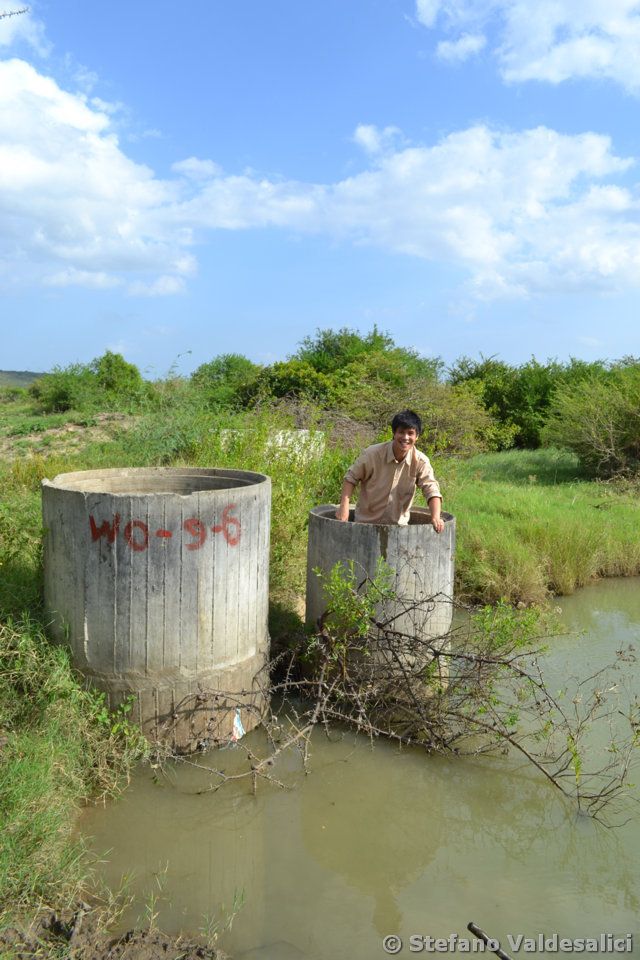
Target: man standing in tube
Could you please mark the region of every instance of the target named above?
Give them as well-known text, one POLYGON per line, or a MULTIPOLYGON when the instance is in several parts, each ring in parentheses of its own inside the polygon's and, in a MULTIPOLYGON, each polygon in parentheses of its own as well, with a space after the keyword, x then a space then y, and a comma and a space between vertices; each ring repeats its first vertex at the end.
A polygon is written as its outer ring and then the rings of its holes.
POLYGON ((360 483, 360 496, 355 509, 355 522, 407 525, 416 487, 422 491, 428 504, 433 528, 440 534, 445 527, 441 516, 442 497, 428 457, 415 447, 422 430, 421 418, 411 410, 404 410, 395 415, 391 423, 393 434, 392 440, 367 447, 346 473, 341 493, 340 503, 336 511, 336 518, 341 521, 348 521, 350 500, 356 486, 360 483))

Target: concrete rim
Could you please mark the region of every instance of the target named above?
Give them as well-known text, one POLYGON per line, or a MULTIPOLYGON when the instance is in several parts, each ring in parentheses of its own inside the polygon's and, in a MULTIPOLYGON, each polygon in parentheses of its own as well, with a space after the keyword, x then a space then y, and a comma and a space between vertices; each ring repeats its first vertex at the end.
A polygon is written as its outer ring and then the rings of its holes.
MULTIPOLYGON (((413 526, 426 524, 430 515, 428 508, 424 507, 411 507, 409 524, 402 525, 398 524, 370 523, 363 523, 360 525, 369 527, 396 528, 402 528, 408 526, 413 526)), ((320 519, 341 523, 345 522, 336 519, 335 514, 339 504, 321 504, 311 509, 310 515, 320 519)), ((454 521, 455 519, 454 515, 443 511, 441 516, 445 523, 445 525, 454 521)), ((355 507, 351 506, 349 520, 353 522, 355 507)))
POLYGON ((210 492, 219 492, 224 489, 234 490, 238 492, 242 489, 271 483, 269 477, 263 474, 247 471, 224 468, 160 467, 126 468, 128 467, 70 472, 56 475, 52 480, 43 479, 41 487, 86 494, 97 493, 115 497, 140 496, 165 496, 170 493, 174 495, 189 496, 210 492), (140 485, 147 479, 156 481, 164 479, 175 481, 182 479, 196 483, 195 487, 182 494, 175 490, 169 491, 155 489, 143 490, 140 485), (131 478, 132 490, 108 490, 108 480, 121 481, 131 478), (218 485, 214 488, 206 484, 206 480, 230 481, 228 485, 218 485), (198 478, 203 481, 201 486, 197 484, 198 478))

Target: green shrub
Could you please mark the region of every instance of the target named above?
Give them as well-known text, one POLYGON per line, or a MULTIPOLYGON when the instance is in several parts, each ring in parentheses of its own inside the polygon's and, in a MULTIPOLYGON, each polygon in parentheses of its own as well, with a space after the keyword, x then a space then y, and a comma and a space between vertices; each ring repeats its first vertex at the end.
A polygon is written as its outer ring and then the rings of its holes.
MULTIPOLYGON (((474 385, 485 408, 503 426, 512 430, 511 436, 514 444, 521 448, 535 449, 542 444, 542 433, 555 390, 561 385, 575 385, 587 378, 595 378, 606 375, 607 366, 602 360, 590 363, 572 358, 566 365, 552 359, 542 364, 534 358, 519 366, 512 366, 493 357, 480 359, 476 361, 463 356, 449 371, 449 382, 455 385, 463 384, 474 385)), ((512 444, 503 442, 503 450, 512 444)))
POLYGON ((29 393, 37 402, 39 409, 46 414, 73 410, 86 412, 101 409, 112 409, 127 408, 147 395, 146 386, 137 367, 129 363, 119 354, 107 351, 102 357, 94 359, 90 364, 71 364, 64 368, 57 366, 37 379, 29 388, 29 393))
POLYGON ((27 396, 27 390, 21 387, 5 386, 0 386, 0 404, 11 404, 27 396))
POLYGON ((565 384, 557 388, 544 434, 546 441, 572 451, 577 455, 584 467, 600 478, 640 469, 640 363, 633 363, 626 366, 618 366, 602 377, 588 379, 576 385, 565 384))
POLYGON ((226 407, 237 409, 241 407, 244 398, 250 395, 262 368, 241 354, 223 354, 198 367, 191 376, 191 382, 205 394, 208 405, 212 407, 226 407))
POLYGON ((92 361, 90 368, 95 375, 98 388, 104 393, 109 400, 126 400, 140 396, 143 392, 144 382, 139 370, 135 365, 128 362, 119 354, 107 350, 103 356, 92 361))
POLYGON ((311 364, 304 360, 292 358, 286 361, 278 362, 266 368, 250 383, 240 388, 240 397, 246 405, 276 399, 287 398, 326 404, 331 392, 331 377, 316 370, 311 364))
POLYGON ((399 410, 409 407, 419 413, 423 422, 423 433, 419 446, 431 455, 466 457, 508 445, 514 428, 502 426, 485 410, 474 389, 465 385, 454 386, 412 378, 399 385, 374 379, 359 381, 355 374, 352 379, 345 379, 333 392, 333 410, 356 421, 370 424, 374 432, 381 437, 386 436, 393 415, 399 410))
MULTIPOLYGON (((375 325, 369 334, 363 335, 346 327, 336 331, 329 329, 317 330, 315 335, 304 338, 293 358, 309 364, 317 371, 330 376, 349 368, 378 367, 380 376, 380 367, 386 364, 395 371, 395 377, 404 380, 417 377, 431 381, 437 380, 443 368, 443 362, 438 358, 427 358, 420 356, 416 350, 396 346, 389 334, 379 331, 375 325)), ((383 373, 380 379, 389 379, 383 373)))
POLYGON ((84 410, 95 405, 97 401, 97 387, 95 375, 89 365, 76 363, 63 368, 58 366, 54 367, 52 371, 37 379, 29 388, 30 395, 35 398, 41 411, 47 413, 65 412, 71 410, 84 410))

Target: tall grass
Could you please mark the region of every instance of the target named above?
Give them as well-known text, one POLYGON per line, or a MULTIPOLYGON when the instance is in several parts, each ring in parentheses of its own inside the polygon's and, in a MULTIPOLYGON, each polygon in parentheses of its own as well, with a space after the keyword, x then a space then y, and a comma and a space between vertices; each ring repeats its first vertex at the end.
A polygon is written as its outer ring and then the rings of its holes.
POLYGON ((632 490, 583 479, 573 455, 545 449, 536 451, 514 451, 480 456, 460 465, 443 465, 446 508, 457 516, 457 577, 459 593, 467 599, 492 602, 502 597, 514 602, 537 603, 552 594, 568 594, 597 577, 640 574, 640 502, 632 490))
POLYGON ((115 790, 125 779, 131 764, 148 749, 137 731, 122 716, 110 717, 101 696, 87 690, 71 665, 67 651, 48 642, 41 600, 41 548, 40 479, 80 464, 64 458, 19 460, 1 470, 0 533, 0 924, 10 923, 21 908, 33 909, 40 901, 61 905, 73 898, 86 877, 88 861, 82 843, 73 832, 79 805, 88 798, 115 790))
POLYGON ((79 804, 87 798, 114 791, 134 761, 145 753, 146 747, 137 731, 107 714, 102 696, 85 689, 72 669, 66 649, 50 645, 39 622, 25 617, 0 624, 0 730, 2 734, 0 773, 0 902, 7 912, 22 904, 70 900, 86 877, 87 863, 82 842, 74 835, 73 828, 79 804))

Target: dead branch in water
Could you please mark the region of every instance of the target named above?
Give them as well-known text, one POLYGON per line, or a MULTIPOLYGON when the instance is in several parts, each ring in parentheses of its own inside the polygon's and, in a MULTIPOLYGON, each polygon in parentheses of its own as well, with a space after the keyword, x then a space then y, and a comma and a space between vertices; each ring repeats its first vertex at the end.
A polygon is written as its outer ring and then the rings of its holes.
MULTIPOLYGON (((530 611, 520 613, 505 604, 485 609, 443 636, 429 636, 427 627, 435 598, 408 603, 401 612, 410 612, 419 629, 412 636, 396 629, 399 598, 394 597, 394 613, 385 619, 380 584, 366 578, 356 587, 346 587, 337 605, 319 622, 317 631, 268 666, 260 678, 261 690, 254 709, 264 713, 264 703, 276 705, 261 717, 266 739, 244 738, 234 745, 243 758, 234 757, 233 772, 226 772, 221 763, 207 771, 212 783, 198 792, 216 792, 226 783, 249 778, 254 794, 260 779, 284 788, 284 782, 273 773, 283 754, 297 750, 306 771, 312 734, 318 725, 328 734, 347 726, 372 739, 383 737, 400 744, 451 756, 516 753, 558 790, 575 801, 580 811, 609 823, 627 809, 629 773, 640 741, 640 706, 637 696, 625 691, 624 667, 636 658, 633 649, 618 651, 613 663, 584 679, 563 677, 561 691, 552 691, 539 664, 538 616, 530 611), (593 744, 594 731, 606 730, 606 743, 593 744)), ((203 691, 198 697, 212 712, 246 707, 248 691, 234 694, 203 691)))

